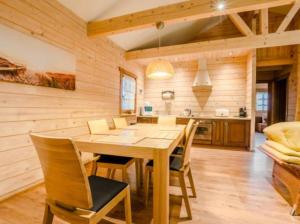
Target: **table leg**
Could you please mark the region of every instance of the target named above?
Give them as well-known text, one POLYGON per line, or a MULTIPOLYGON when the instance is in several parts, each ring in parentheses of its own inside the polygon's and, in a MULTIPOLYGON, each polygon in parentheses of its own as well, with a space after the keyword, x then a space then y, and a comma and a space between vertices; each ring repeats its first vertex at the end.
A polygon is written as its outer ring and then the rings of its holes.
POLYGON ((154 175, 153 180, 154 184, 153 195, 153 223, 156 224, 168 224, 169 222, 169 157, 168 150, 158 150, 154 152, 154 175))

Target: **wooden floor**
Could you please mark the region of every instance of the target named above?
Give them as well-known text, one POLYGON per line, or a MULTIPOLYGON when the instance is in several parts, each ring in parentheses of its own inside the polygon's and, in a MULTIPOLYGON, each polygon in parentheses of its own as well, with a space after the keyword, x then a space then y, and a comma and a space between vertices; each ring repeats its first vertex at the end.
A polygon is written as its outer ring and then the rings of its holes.
MULTIPOLYGON (((180 189, 175 186, 170 189, 171 194, 170 207, 171 223, 223 224, 289 224, 300 223, 300 217, 293 217, 289 215, 290 208, 286 201, 272 188, 271 174, 272 162, 260 152, 250 153, 251 152, 229 151, 194 147, 192 154, 192 168, 197 190, 198 198, 195 199, 191 198, 193 214, 193 220, 186 220, 186 214, 184 205, 182 201, 180 189)), ((15 196, 1 203, 0 204, 0 224, 40 224, 43 216, 45 192, 43 184, 28 191, 15 196)), ((142 197, 136 195, 133 188, 132 196, 133 218, 134 223, 151 223, 151 204, 147 210, 143 205, 142 197)), ((100 223, 123 223, 115 219, 123 219, 123 207, 121 204, 108 215, 114 218, 100 223)), ((133 169, 130 172, 130 180, 135 180, 133 169)), ((54 224, 59 224, 66 223, 55 218, 54 224)))

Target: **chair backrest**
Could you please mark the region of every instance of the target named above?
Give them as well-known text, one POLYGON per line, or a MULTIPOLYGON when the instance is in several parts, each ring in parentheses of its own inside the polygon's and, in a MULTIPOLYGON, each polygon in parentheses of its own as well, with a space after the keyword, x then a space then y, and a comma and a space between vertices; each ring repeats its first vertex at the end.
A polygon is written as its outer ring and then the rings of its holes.
POLYGON ((176 125, 176 116, 167 116, 165 115, 163 116, 164 115, 158 117, 158 124, 163 125, 176 125))
POLYGON ((189 163, 190 159, 190 155, 192 144, 197 127, 197 123, 193 120, 193 123, 191 125, 191 129, 190 133, 187 138, 187 141, 185 142, 183 155, 182 160, 183 158, 183 166, 185 166, 189 163))
POLYGON ((193 125, 195 122, 195 120, 194 119, 190 119, 186 127, 185 132, 185 139, 184 143, 187 142, 189 136, 192 130, 193 126, 193 125))
POLYGON ((108 131, 109 129, 109 127, 106 120, 104 119, 100 119, 98 120, 94 120, 88 121, 88 124, 90 131, 91 134, 101 134, 105 131, 108 131))
POLYGON ((82 163, 81 162, 79 152, 74 146, 70 139, 46 137, 40 135, 30 134, 33 143, 37 151, 44 175, 46 190, 48 199, 68 209, 77 208, 88 209, 92 207, 93 205, 90 188, 86 172, 82 163))
POLYGON ((114 123, 115 127, 115 128, 120 129, 127 127, 128 125, 126 118, 113 118, 114 123))

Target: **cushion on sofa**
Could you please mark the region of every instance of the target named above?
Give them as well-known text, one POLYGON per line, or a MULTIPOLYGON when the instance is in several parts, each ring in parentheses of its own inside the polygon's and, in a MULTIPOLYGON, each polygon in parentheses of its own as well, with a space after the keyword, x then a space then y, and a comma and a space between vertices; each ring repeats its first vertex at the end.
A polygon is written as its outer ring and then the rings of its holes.
POLYGON ((264 129, 264 132, 268 139, 281 144, 293 150, 300 152, 300 122, 281 122, 283 123, 278 123, 270 126, 264 129))
POLYGON ((287 163, 300 165, 300 157, 289 156, 282 153, 273 148, 268 146, 269 145, 263 144, 262 146, 265 151, 271 155, 275 157, 279 160, 283 161, 287 163))
POLYGON ((279 143, 269 140, 268 139, 265 143, 266 145, 271 147, 280 152, 281 153, 286 154, 284 155, 291 156, 300 157, 300 152, 298 152, 287 147, 279 143))

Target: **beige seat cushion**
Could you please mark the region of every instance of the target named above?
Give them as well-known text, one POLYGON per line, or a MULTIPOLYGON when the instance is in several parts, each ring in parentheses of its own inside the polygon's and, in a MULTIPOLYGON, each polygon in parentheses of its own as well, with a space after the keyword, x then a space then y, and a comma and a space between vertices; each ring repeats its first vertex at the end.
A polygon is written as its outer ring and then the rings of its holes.
POLYGON ((300 157, 289 156, 282 153, 271 147, 266 144, 263 144, 262 146, 265 151, 271 155, 275 157, 279 160, 283 161, 287 163, 300 165, 300 157))
POLYGON ((286 154, 284 155, 291 156, 300 157, 300 152, 298 152, 287 147, 279 143, 269 140, 264 143, 268 146, 269 146, 278 151, 281 153, 286 154))
POLYGON ((293 150, 300 152, 300 122, 281 122, 283 123, 278 123, 270 126, 264 129, 264 132, 268 139, 281 144, 293 150))

